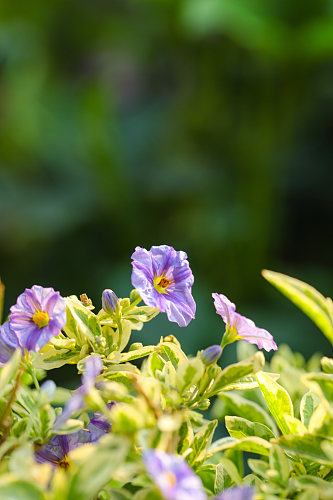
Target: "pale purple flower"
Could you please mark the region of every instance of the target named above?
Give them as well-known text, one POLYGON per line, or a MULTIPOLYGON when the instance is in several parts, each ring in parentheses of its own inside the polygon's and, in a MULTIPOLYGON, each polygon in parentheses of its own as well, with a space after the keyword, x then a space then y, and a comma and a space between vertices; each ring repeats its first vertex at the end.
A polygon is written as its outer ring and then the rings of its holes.
POLYGON ((56 421, 55 428, 59 428, 75 413, 76 413, 85 407, 85 396, 93 389, 95 385, 95 381, 96 377, 100 374, 103 367, 103 362, 98 354, 94 354, 87 358, 85 365, 85 371, 82 377, 82 385, 76 390, 72 396, 67 402, 63 410, 62 414, 58 417, 56 421))
POLYGON ((16 335, 21 347, 28 350, 37 352, 55 336, 59 335, 66 322, 66 304, 64 299, 60 296, 59 292, 55 292, 53 288, 44 288, 35 284, 31 289, 27 289, 18 297, 16 305, 11 307, 10 326, 16 335))
MULTIPOLYGON (((102 436, 110 431, 111 425, 106 416, 99 412, 95 412, 90 420, 89 425, 88 423, 87 428, 91 434, 91 441, 94 442, 98 440, 102 436)), ((116 402, 111 402, 106 405, 109 411, 116 402)))
POLYGON ((253 500, 254 494, 254 488, 250 487, 234 487, 229 489, 228 489, 219 495, 217 496, 215 500, 253 500))
POLYGON ((138 290, 145 304, 151 307, 156 307, 167 314, 169 320, 178 323, 179 326, 187 326, 195 316, 196 305, 191 294, 191 288, 194 282, 194 278, 188 262, 186 253, 182 251, 177 251, 172 247, 165 245, 159 246, 152 246, 149 251, 140 247, 136 247, 135 251, 132 255, 133 262, 132 281, 133 286, 138 290))
POLYGON ((229 343, 238 340, 243 340, 249 343, 257 345, 260 349, 263 348, 267 351, 273 350, 277 350, 277 346, 271 334, 266 330, 257 327, 253 321, 236 312, 235 304, 230 301, 227 297, 221 294, 213 293, 214 303, 217 313, 221 316, 227 327, 226 334, 226 338, 231 340, 225 343, 229 343))
POLYGON ((206 500, 206 495, 201 480, 193 471, 184 459, 177 455, 169 454, 161 451, 153 450, 149 450, 144 453, 144 460, 148 474, 154 482, 166 500, 206 500))
POLYGON ((68 456, 71 451, 87 443, 91 442, 91 433, 86 430, 81 430, 75 433, 64 435, 56 435, 46 444, 35 453, 35 460, 39 463, 51 463, 52 465, 67 469, 70 465, 68 456))
POLYGON ((11 328, 8 321, 1 326, 0 327, 0 367, 5 365, 9 360, 14 352, 19 346, 18 339, 15 333, 11 328))

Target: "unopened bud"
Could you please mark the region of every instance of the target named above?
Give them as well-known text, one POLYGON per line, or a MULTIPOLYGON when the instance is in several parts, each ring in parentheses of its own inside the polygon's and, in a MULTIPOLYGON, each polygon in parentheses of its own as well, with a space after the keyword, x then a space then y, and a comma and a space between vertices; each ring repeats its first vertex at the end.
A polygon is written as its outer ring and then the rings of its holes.
POLYGON ((217 361, 220 357, 222 353, 222 349, 220 345, 212 345, 206 349, 202 352, 201 357, 203 361, 206 365, 209 365, 217 361))
POLYGON ((110 315, 114 314, 119 306, 119 300, 116 294, 110 289, 107 289, 103 291, 102 298, 102 307, 105 312, 110 315))
POLYGON ((41 389, 41 390, 51 402, 55 393, 56 387, 56 386, 55 382, 51 380, 48 380, 42 384, 41 389))

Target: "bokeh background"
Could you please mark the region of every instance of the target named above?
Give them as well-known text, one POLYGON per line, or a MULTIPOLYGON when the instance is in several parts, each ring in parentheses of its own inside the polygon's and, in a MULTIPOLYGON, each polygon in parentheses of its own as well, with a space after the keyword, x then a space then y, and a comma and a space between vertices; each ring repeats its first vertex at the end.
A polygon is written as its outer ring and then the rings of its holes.
POLYGON ((141 333, 135 333, 137 341, 157 342, 161 334, 175 333, 189 354, 219 341, 224 328, 212 305, 211 291, 223 292, 260 326, 270 330, 279 343, 285 342, 308 357, 316 350, 330 354, 330 345, 317 328, 260 276, 261 268, 277 270, 310 282, 326 295, 332 295, 332 256, 333 10, 333 0, 267 0, 58 0, 23 2, 14 0, 0 3, 0 274, 6 285, 6 311, 24 289, 35 284, 54 287, 65 295, 86 292, 99 309, 102 289, 113 288, 119 296, 128 296, 130 289, 130 257, 136 245, 144 246, 165 243, 187 252, 196 279, 193 292, 197 301, 197 317, 186 330, 169 323, 162 315, 141 333))

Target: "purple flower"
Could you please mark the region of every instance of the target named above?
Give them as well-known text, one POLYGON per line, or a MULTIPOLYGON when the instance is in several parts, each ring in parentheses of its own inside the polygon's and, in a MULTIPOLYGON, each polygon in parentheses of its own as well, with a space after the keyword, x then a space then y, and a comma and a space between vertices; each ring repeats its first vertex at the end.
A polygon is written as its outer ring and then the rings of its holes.
POLYGON ((223 339, 222 346, 226 345, 237 340, 244 340, 252 344, 256 344, 260 349, 263 348, 267 351, 273 350, 277 350, 277 346, 271 334, 265 330, 257 327, 253 321, 236 312, 235 304, 231 302, 228 298, 221 294, 213 293, 214 303, 217 314, 221 315, 222 319, 226 323, 227 329, 223 339))
POLYGON ((8 362, 16 348, 20 347, 19 346, 18 340, 15 332, 11 328, 9 322, 5 322, 0 328, 0 366, 4 366, 8 362))
POLYGON ((158 307, 162 312, 166 312, 169 320, 178 323, 179 326, 187 326, 195 316, 196 305, 191 294, 191 288, 194 282, 194 278, 188 262, 186 253, 182 251, 176 251, 172 247, 166 245, 152 246, 150 251, 137 246, 132 256, 133 261, 132 282, 133 286, 138 289, 141 296, 146 305, 153 307, 158 307))
MULTIPOLYGON (((91 442, 95 442, 103 435, 109 432, 111 425, 108 420, 107 417, 100 412, 95 412, 92 417, 87 427, 91 434, 91 442)), ((111 402, 106 405, 109 411, 115 403, 111 402)))
POLYGON ((206 500, 206 495, 200 478, 194 473, 185 460, 178 456, 155 450, 149 450, 144 453, 144 459, 148 474, 155 483, 162 494, 168 500, 206 500))
POLYGON ((31 289, 27 289, 18 297, 16 305, 11 307, 10 326, 16 335, 21 347, 30 351, 38 352, 43 346, 49 342, 51 338, 60 334, 61 330, 66 325, 66 304, 64 299, 60 296, 59 292, 55 292, 53 288, 44 288, 35 284, 31 289))
POLYGON ((201 354, 201 357, 203 361, 206 365, 209 365, 217 361, 220 357, 222 353, 222 349, 220 345, 212 345, 204 350, 201 354))
POLYGON ((103 366, 103 363, 99 355, 94 354, 87 358, 85 365, 85 371, 82 377, 82 385, 76 390, 72 396, 67 402, 61 415, 56 420, 55 428, 59 428, 75 413, 76 413, 85 407, 85 396, 93 389, 95 385, 95 381, 96 377, 100 374, 103 366))
POLYGON ((50 463, 56 467, 67 468, 71 465, 68 458, 69 452, 85 444, 91 442, 91 435, 89 431, 81 430, 75 433, 66 435, 56 435, 45 445, 35 453, 35 458, 38 463, 50 463))
POLYGON ((215 500, 253 500, 254 492, 254 488, 250 487, 234 487, 225 491, 221 494, 217 496, 215 500))

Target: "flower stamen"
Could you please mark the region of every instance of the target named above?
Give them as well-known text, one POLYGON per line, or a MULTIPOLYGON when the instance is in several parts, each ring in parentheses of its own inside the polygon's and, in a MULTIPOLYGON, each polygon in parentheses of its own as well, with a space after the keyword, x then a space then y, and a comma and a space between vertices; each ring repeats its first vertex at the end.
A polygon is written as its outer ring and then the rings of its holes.
POLYGON ((172 282, 173 281, 171 281, 163 275, 159 276, 155 276, 154 281, 154 287, 158 292, 163 294, 167 293, 167 290, 166 290, 172 282))
POLYGON ((167 471, 164 473, 164 477, 166 481, 169 486, 173 487, 177 484, 177 480, 176 476, 173 472, 169 471, 167 471))
POLYGON ((40 328, 47 326, 49 322, 49 317, 47 313, 46 312, 38 311, 32 317, 34 323, 40 328))

